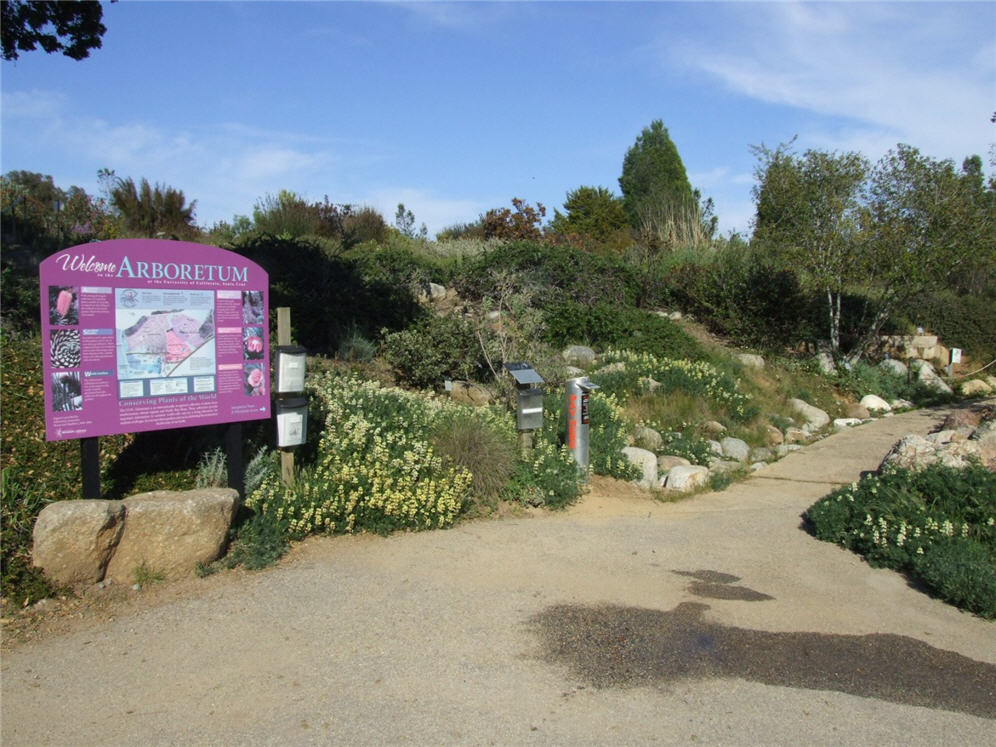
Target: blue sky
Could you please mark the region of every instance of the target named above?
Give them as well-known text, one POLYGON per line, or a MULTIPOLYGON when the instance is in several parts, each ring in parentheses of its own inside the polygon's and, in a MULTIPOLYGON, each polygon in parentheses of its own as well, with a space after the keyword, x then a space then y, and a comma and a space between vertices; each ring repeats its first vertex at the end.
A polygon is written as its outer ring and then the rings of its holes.
POLYGON ((623 156, 645 125, 661 118, 678 148, 693 185, 715 200, 721 231, 750 231, 754 161, 750 145, 777 145, 798 135, 797 147, 859 151, 874 160, 902 141, 934 157, 956 160, 979 153, 992 175, 996 127, 988 120, 996 109, 996 3, 681 3, 147 2, 125 0, 104 6, 104 47, 81 62, 35 50, 2 65, 0 171, 22 169, 50 174, 61 187, 76 184, 96 194, 98 168, 179 188, 197 204, 196 219, 203 226, 251 212, 257 199, 287 188, 311 199, 372 205, 391 223, 399 201, 433 232, 519 198, 561 209, 567 192, 582 185, 604 186, 616 193, 623 156))

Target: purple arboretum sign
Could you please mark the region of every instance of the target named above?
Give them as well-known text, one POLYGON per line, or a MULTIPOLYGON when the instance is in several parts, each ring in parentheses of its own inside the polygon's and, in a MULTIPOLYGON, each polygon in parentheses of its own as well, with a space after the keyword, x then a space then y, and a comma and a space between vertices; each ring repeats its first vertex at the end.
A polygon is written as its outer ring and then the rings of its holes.
POLYGON ((231 251, 195 243, 148 239, 125 239, 90 243, 65 249, 46 258, 40 265, 40 283, 47 440, 81 439, 124 433, 256 420, 270 417, 270 396, 268 276, 259 265, 231 251))

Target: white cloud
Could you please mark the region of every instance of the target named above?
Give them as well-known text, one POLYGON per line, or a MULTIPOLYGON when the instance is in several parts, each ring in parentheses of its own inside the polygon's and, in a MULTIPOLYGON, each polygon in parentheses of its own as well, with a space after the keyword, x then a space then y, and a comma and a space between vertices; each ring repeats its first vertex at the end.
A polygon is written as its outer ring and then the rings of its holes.
POLYGON ((41 91, 36 89, 31 91, 2 92, 2 108, 5 117, 19 117, 42 118, 54 116, 65 106, 67 100, 64 94, 52 91, 41 91))
MULTIPOLYGON (((910 143, 935 156, 956 158, 985 150, 993 135, 986 114, 993 107, 994 67, 991 37, 980 41, 974 30, 965 27, 972 14, 960 15, 945 6, 888 4, 884 5, 775 3, 734 10, 736 34, 727 40, 703 39, 682 45, 676 53, 681 62, 722 82, 728 89, 758 101, 792 107, 833 118, 845 118, 847 124, 828 122, 812 135, 822 144, 840 149, 875 146, 875 152, 865 153, 874 159, 883 153, 882 144, 910 143)), ((800 133, 803 142, 811 133, 800 133)))
POLYGON ((175 131, 143 121, 110 122, 105 119, 75 115, 62 95, 35 91, 28 94, 4 94, 4 144, 13 143, 30 164, 5 164, 5 168, 27 168, 52 175, 58 185, 78 184, 92 193, 98 192, 97 170, 109 167, 120 177, 145 178, 154 183, 164 183, 183 191, 188 200, 197 200, 196 218, 202 226, 229 219, 236 213, 249 214, 256 200, 285 188, 305 194, 322 189, 315 184, 320 180, 327 184, 337 157, 328 139, 265 131, 238 124, 186 128, 175 131))

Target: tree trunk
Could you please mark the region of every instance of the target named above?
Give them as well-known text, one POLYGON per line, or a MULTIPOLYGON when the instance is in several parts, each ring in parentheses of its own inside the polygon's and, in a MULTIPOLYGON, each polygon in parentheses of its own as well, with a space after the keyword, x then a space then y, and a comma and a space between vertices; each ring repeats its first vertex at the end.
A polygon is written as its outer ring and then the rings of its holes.
POLYGON ((829 331, 831 350, 832 355, 835 361, 839 360, 840 356, 840 328, 841 302, 840 293, 835 293, 828 287, 827 291, 829 322, 830 327, 829 331))

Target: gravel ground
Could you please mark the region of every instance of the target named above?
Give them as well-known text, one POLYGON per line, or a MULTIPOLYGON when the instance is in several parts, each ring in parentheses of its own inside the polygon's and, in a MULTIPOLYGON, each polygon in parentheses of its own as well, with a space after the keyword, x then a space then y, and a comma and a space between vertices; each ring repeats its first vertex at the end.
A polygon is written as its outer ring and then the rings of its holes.
POLYGON ((875 467, 893 442, 906 432, 926 433, 945 413, 918 412, 886 418, 816 443, 724 491, 665 505, 626 485, 596 478, 584 501, 566 512, 471 522, 446 531, 380 537, 315 538, 297 546, 279 566, 258 573, 234 572, 162 585, 138 592, 116 587, 5 618, 2 666, 2 740, 4 745, 71 744, 626 744, 699 742, 719 744, 991 744, 996 714, 996 626, 927 596, 892 571, 872 568, 852 554, 812 538, 801 529, 801 512, 833 487, 875 467))

